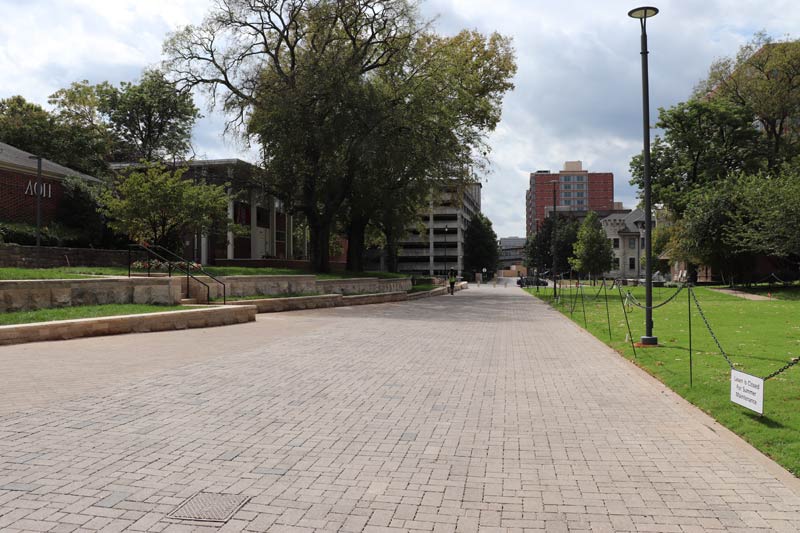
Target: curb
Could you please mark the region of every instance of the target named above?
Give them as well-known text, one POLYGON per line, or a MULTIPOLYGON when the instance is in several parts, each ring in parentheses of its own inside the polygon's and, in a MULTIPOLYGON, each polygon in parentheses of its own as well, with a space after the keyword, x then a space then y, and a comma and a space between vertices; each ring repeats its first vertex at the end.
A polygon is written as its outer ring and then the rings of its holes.
POLYGON ((6 345, 87 337, 201 328, 221 326, 255 321, 257 308, 253 306, 240 306, 234 307, 218 306, 209 308, 92 318, 0 326, 0 345, 6 345))

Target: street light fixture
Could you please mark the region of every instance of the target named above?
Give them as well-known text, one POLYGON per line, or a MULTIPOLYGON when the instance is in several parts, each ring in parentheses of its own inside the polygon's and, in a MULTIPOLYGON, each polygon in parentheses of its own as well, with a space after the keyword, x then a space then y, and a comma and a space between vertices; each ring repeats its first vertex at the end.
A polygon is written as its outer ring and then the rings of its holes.
POLYGON ((37 229, 36 234, 36 245, 38 248, 41 244, 41 233, 42 211, 41 200, 43 192, 42 177, 42 157, 40 156, 31 155, 29 158, 37 161, 37 181, 34 193, 36 197, 36 225, 37 229))
POLYGON ((641 337, 641 344, 645 346, 654 346, 658 344, 657 337, 653 336, 652 303, 652 263, 651 258, 652 246, 651 242, 652 228, 651 186, 650 179, 650 160, 649 95, 648 56, 646 26, 647 19, 658 14, 659 10, 655 7, 643 6, 629 11, 628 16, 640 20, 641 32, 642 88, 643 96, 643 158, 645 229, 645 258, 646 262, 645 275, 646 304, 645 315, 645 335, 641 337))
POLYGON ((556 256, 557 248, 556 244, 557 230, 557 214, 556 205, 557 201, 556 194, 556 186, 559 182, 559 180, 552 180, 549 182, 553 185, 552 194, 552 210, 551 214, 553 219, 552 226, 551 249, 552 260, 551 271, 553 282, 553 300, 555 304, 557 297, 557 272, 556 267, 557 261, 556 256))

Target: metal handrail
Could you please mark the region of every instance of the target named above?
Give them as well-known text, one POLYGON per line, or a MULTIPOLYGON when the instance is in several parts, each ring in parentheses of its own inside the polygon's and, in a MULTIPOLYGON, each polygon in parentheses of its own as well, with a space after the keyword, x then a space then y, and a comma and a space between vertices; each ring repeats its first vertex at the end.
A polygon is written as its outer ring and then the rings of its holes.
MULTIPOLYGON (((168 265, 168 276, 171 277, 173 268, 186 274, 187 280, 187 286, 186 297, 190 298, 190 290, 189 279, 192 279, 206 287, 207 293, 207 301, 211 303, 210 292, 210 286, 206 283, 194 276, 187 267, 181 266, 181 263, 186 264, 190 262, 182 258, 180 262, 174 262, 168 259, 157 252, 152 248, 157 247, 161 250, 168 252, 176 257, 180 257, 175 254, 157 245, 130 244, 128 248, 128 277, 131 277, 131 251, 134 249, 143 250, 149 255, 164 262, 168 265)), ((210 275, 216 282, 222 284, 223 288, 223 304, 225 304, 225 284, 210 275)), ((151 267, 148 263, 148 277, 150 277, 151 267)))
MULTIPOLYGON (((226 284, 222 281, 216 277, 211 274, 203 268, 202 264, 198 264, 199 268, 198 271, 200 272, 220 285, 221 285, 223 293, 223 304, 227 303, 226 302, 226 284)), ((167 255, 177 259, 181 262, 188 264, 191 261, 189 261, 168 249, 162 246, 158 245, 150 245, 151 248, 155 248, 159 250, 163 253, 167 255)))

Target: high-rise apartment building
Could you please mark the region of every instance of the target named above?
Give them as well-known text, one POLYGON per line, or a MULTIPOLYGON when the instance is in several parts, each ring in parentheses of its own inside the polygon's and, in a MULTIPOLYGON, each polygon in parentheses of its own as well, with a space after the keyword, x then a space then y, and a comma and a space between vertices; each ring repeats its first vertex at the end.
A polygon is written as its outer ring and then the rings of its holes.
POLYGON ((582 212, 595 211, 599 212, 614 210, 614 180, 613 173, 603 173, 589 172, 582 168, 582 161, 567 161, 564 165, 564 169, 557 173, 553 173, 549 170, 539 170, 530 174, 530 187, 526 195, 526 230, 528 235, 534 233, 544 220, 554 209, 559 212, 571 212, 578 216, 582 212))

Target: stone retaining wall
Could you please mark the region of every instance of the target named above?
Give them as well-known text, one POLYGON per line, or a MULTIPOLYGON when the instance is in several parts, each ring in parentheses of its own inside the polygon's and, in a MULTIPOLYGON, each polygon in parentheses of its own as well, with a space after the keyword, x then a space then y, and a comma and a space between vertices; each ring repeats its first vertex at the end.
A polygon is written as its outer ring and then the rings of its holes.
MULTIPOLYGON (((318 280, 312 275, 271 275, 269 276, 224 276, 217 278, 225 284, 228 299, 261 295, 300 294, 337 294, 348 295, 374 293, 405 292, 412 288, 411 278, 386 279, 368 278, 318 280)), ((189 282, 191 288, 190 297, 195 298, 200 302, 206 302, 206 295, 209 291, 212 299, 222 299, 222 286, 206 276, 196 276, 196 278, 208 284, 209 289, 190 277, 189 282)), ((181 282, 185 295, 186 279, 184 275, 181 282)))
POLYGON ((81 319, 31 324, 0 326, 0 345, 68 339, 83 337, 111 335, 211 327, 255 321, 256 306, 221 306, 204 309, 196 309, 145 314, 81 319))
POLYGON ((23 311, 48 308, 108 304, 147 304, 178 305, 182 297, 180 278, 163 277, 135 278, 102 278, 63 280, 24 280, 0 281, 0 312, 23 311))
POLYGON ((325 294, 339 293, 345 295, 351 295, 371 293, 406 292, 412 289, 412 282, 410 278, 379 279, 377 278, 353 278, 349 279, 317 280, 316 284, 317 292, 325 294))
POLYGON ((268 313, 323 308, 337 307, 342 305, 342 296, 338 294, 332 295, 325 295, 301 297, 261 299, 255 300, 246 300, 229 302, 230 305, 253 305, 257 307, 259 313, 268 313))
MULTIPOLYGON (((316 279, 314 275, 287 275, 283 276, 224 276, 218 278, 225 284, 228 299, 251 296, 264 295, 314 293, 319 292, 315 283, 316 279)), ((190 298, 197 298, 199 302, 206 302, 206 296, 209 291, 213 299, 222 299, 222 285, 205 276, 196 276, 196 278, 208 284, 208 291, 205 286, 193 279, 189 278, 190 290, 190 298)), ((183 291, 185 292, 187 278, 183 276, 181 280, 183 291)))
POLYGON ((406 301, 408 298, 408 293, 404 291, 400 292, 395 292, 372 294, 355 295, 342 297, 342 305, 346 306, 363 305, 384 303, 406 301))
POLYGON ((109 250, 85 248, 47 247, 25 246, 13 244, 0 244, 0 267, 33 268, 47 268, 71 266, 116 266, 127 267, 128 261, 128 252, 124 250, 109 250))

